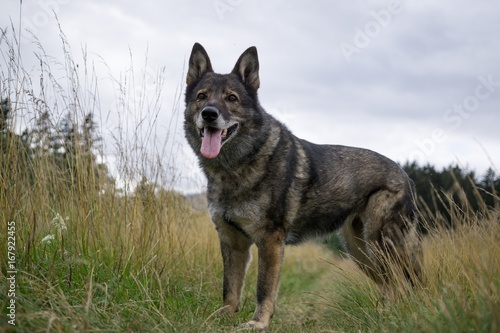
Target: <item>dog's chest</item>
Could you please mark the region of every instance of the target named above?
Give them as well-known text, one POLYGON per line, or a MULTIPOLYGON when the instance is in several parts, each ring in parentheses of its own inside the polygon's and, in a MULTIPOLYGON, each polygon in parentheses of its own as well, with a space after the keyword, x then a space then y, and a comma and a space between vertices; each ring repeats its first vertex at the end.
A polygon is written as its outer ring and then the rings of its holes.
POLYGON ((214 197, 209 199, 209 210, 212 220, 216 225, 230 223, 242 229, 247 234, 251 236, 256 234, 263 224, 265 219, 265 212, 260 198, 245 197, 247 198, 235 198, 214 197))

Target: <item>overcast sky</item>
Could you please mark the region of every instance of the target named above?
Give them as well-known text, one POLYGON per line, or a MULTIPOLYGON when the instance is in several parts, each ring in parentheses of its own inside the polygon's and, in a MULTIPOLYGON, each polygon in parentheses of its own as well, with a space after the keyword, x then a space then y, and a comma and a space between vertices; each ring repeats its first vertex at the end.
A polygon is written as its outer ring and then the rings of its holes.
MULTIPOLYGON (((19 21, 35 35, 49 55, 63 59, 55 13, 76 59, 81 59, 81 49, 85 48, 98 76, 102 109, 109 109, 116 99, 116 92, 106 86, 106 79, 123 76, 131 65, 130 54, 134 57, 134 67, 144 66, 147 52, 146 80, 145 87, 150 90, 162 89, 161 108, 156 119, 155 140, 169 140, 168 148, 156 150, 170 156, 164 160, 181 175, 174 185, 179 189, 192 191, 203 187, 203 178, 195 166, 194 155, 184 142, 182 127, 183 99, 178 112, 173 111, 179 100, 178 89, 183 87, 185 66, 194 42, 200 42, 209 53, 215 71, 225 73, 230 71, 239 55, 249 46, 257 46, 260 63, 260 102, 265 109, 286 124, 297 136, 316 143, 330 143, 364 147, 377 151, 400 163, 410 159, 442 167, 455 162, 482 173, 490 166, 500 172, 500 1, 466 1, 462 0, 420 1, 268 1, 232 0, 178 1, 32 0, 23 2, 21 14, 18 1, 10 0, 2 4, 0 27, 18 26, 19 21), (158 71, 163 80, 156 81, 158 71)), ((112 137, 118 122, 126 116, 104 112, 102 128, 105 137, 112 137)), ((25 66, 35 66, 30 35, 22 30, 22 53, 25 66)), ((114 162, 116 150, 111 143, 106 149, 109 161, 114 162)), ((135 114, 127 120, 135 126, 142 116, 135 114)))

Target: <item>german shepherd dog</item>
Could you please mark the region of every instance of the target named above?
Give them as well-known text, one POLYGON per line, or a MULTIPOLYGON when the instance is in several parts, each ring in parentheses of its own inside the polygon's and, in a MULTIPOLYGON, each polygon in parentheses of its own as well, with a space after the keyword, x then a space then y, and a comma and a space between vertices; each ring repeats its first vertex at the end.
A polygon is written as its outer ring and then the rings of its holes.
POLYGON ((246 327, 266 330, 274 311, 285 244, 298 244, 307 239, 318 235, 337 231, 343 240, 346 249, 362 269, 381 286, 390 285, 392 273, 398 271, 415 283, 421 275, 422 248, 418 234, 414 184, 396 163, 381 155, 370 150, 336 145, 317 145, 296 137, 284 125, 267 113, 260 105, 257 94, 260 83, 257 49, 251 46, 239 57, 232 72, 225 75, 214 73, 208 54, 200 44, 194 43, 189 61, 185 99, 186 104, 184 127, 187 139, 197 156, 208 181, 207 195, 210 215, 219 235, 224 268, 222 312, 231 314, 238 311, 246 271, 251 258, 250 246, 255 243, 258 249, 258 275, 256 311, 246 327))

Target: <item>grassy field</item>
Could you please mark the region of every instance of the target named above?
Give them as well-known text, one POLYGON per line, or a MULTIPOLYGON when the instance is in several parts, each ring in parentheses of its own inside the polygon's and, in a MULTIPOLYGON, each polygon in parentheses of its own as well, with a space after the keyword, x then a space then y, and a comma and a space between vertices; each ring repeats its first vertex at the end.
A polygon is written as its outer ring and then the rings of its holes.
MULTIPOLYGON (((249 320, 254 310, 256 261, 250 267, 244 291, 242 309, 234 318, 219 317, 218 310, 221 304, 222 264, 216 233, 206 212, 193 209, 185 198, 167 189, 157 188, 146 195, 137 191, 124 191, 108 184, 105 188, 89 169, 86 152, 77 150, 73 164, 70 184, 49 155, 32 158, 19 153, 21 144, 16 137, 3 132, 0 166, 0 280, 0 332, 238 332, 240 325, 249 320), (9 307, 15 298, 15 326, 10 324, 9 307), (8 280, 16 269, 14 288, 8 280), (9 236, 15 237, 15 246, 9 247, 9 236)), ((393 299, 384 299, 375 286, 357 269, 352 261, 336 255, 318 242, 287 248, 277 309, 269 330, 276 332, 500 332, 500 215, 498 211, 471 215, 454 206, 454 226, 452 230, 431 229, 424 239, 426 285, 422 289, 400 291, 393 299)), ((1 92, 15 98, 19 108, 30 108, 35 116, 41 114, 42 104, 26 91, 41 90, 28 86, 39 81, 21 69, 16 57, 17 45, 13 42, 9 52, 3 53, 1 92)), ((138 161, 152 170, 153 179, 161 178, 169 169, 150 156, 136 154, 137 149, 117 142, 130 177, 140 177, 144 172, 138 161)), ((70 90, 50 90, 55 94, 70 91, 80 108, 75 108, 75 118, 81 117, 93 103, 84 90, 75 88, 74 68, 70 60, 65 67, 70 90)), ((147 116, 155 119, 155 111, 147 116)), ((62 110, 50 109, 55 114, 62 110)), ((152 181, 151 186, 161 183, 152 181)))
MULTIPOLYGON (((256 268, 255 261, 250 268, 243 299, 242 311, 233 318, 222 318, 216 313, 221 301, 221 262, 216 234, 206 213, 193 211, 183 198, 168 192, 150 202, 144 202, 134 197, 117 197, 73 191, 52 203, 44 192, 50 182, 36 187, 16 189, 16 195, 1 196, 1 237, 7 234, 7 221, 15 221, 16 245, 16 330, 6 322, 7 294, 5 259, 2 263, 2 316, 0 330, 23 332, 221 332, 234 331, 251 316, 254 306, 256 268), (45 241, 47 235, 54 235, 53 239, 45 241)), ((312 243, 299 247, 287 248, 277 312, 272 321, 271 332, 499 332, 500 325, 500 221, 494 216, 458 226, 454 231, 434 230, 425 239, 425 271, 428 279, 424 289, 407 292, 392 300, 384 300, 374 285, 357 270, 352 261, 335 256, 321 245, 312 243)), ((2 188, 14 185, 3 177, 2 188)), ((0 251, 1 257, 6 258, 6 244, 0 251)))

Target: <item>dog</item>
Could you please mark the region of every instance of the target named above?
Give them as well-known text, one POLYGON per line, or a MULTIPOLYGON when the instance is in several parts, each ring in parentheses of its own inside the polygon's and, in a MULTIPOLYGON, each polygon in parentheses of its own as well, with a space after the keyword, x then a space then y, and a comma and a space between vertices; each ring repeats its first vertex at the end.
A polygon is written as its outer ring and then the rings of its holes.
POLYGON ((255 243, 258 249, 258 274, 256 308, 253 317, 245 326, 261 330, 267 329, 274 312, 285 245, 295 245, 318 235, 338 232, 348 252, 363 270, 381 286, 390 285, 393 272, 399 271, 412 282, 418 281, 421 275, 422 250, 417 228, 417 216, 415 187, 412 181, 396 163, 377 153, 366 149, 335 145, 318 145, 296 137, 284 125, 267 113, 260 105, 257 94, 260 85, 257 47, 251 47, 241 54, 230 74, 214 73, 208 54, 200 44, 195 43, 190 56, 186 81, 184 130, 188 142, 199 159, 199 163, 207 179, 207 195, 210 217, 218 232, 223 261, 223 306, 220 311, 231 315, 238 311, 246 271, 251 258, 250 246, 255 243))

